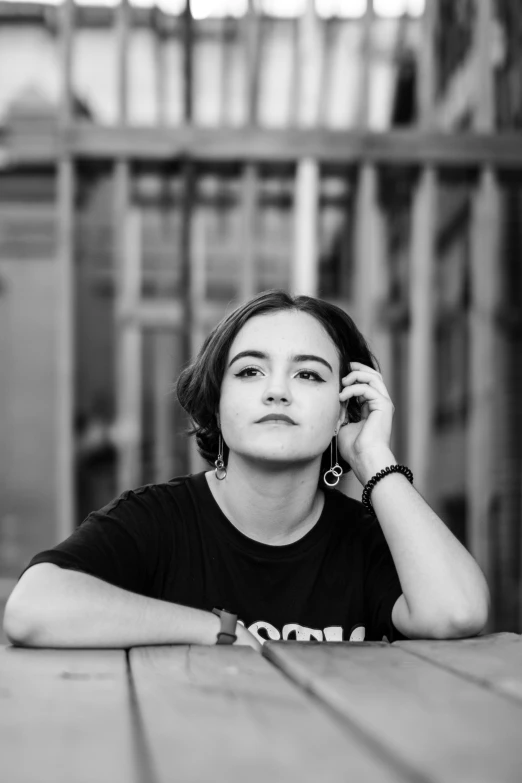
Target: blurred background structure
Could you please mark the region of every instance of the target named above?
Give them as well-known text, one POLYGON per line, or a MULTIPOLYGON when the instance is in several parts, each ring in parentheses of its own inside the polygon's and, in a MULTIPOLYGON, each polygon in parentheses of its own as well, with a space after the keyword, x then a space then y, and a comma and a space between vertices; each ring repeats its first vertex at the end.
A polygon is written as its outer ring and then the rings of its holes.
MULTIPOLYGON (((493 605, 488 631, 522 631, 522 360, 522 223, 522 7, 519 0, 215 0, 164 0, 163 4, 51 4, 0 1, 0 601, 33 554, 64 539, 85 516, 125 489, 207 468, 183 434, 187 423, 171 389, 178 373, 222 315, 257 292, 274 287, 319 296, 340 305, 354 318, 378 359, 395 408, 393 453, 412 468, 417 489, 477 559, 491 586, 493 605)), ((362 487, 351 476, 343 490, 359 499, 362 487)))

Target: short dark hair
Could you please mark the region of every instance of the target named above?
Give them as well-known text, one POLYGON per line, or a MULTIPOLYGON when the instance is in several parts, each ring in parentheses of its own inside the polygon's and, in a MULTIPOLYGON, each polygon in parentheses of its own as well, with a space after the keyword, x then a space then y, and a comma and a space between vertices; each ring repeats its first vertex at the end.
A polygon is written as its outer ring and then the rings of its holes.
MULTIPOLYGON (((218 410, 221 386, 229 350, 234 339, 246 322, 254 316, 286 310, 304 312, 314 317, 324 328, 336 346, 340 360, 339 387, 341 391, 341 378, 350 372, 350 361, 357 361, 380 371, 378 361, 371 352, 366 341, 349 315, 336 305, 310 296, 292 296, 283 290, 271 290, 262 292, 237 308, 230 314, 223 318, 206 338, 195 360, 181 372, 176 384, 176 391, 179 402, 192 419, 192 425, 186 434, 196 436, 197 450, 211 466, 217 458, 219 433, 216 414, 218 410)), ((348 422, 361 421, 360 405, 356 399, 350 398, 347 409, 348 422)), ((330 447, 322 454, 320 478, 330 467, 330 447)), ((338 454, 338 459, 344 473, 348 473, 352 468, 338 454)), ((224 443, 224 462, 228 460, 228 447, 224 443)))

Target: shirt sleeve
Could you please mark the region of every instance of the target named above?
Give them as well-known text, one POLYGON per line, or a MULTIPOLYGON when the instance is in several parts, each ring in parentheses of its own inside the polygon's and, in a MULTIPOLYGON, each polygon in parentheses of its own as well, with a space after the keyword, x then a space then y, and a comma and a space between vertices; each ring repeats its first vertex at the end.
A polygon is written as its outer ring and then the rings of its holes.
POLYGON ((365 565, 364 570, 364 597, 367 641, 386 641, 391 642, 408 638, 399 631, 394 625, 391 617, 394 604, 403 592, 398 575, 387 541, 377 518, 365 511, 364 554, 365 565))
POLYGON ((160 498, 156 497, 153 488, 142 488, 134 491, 127 491, 98 511, 92 512, 70 536, 53 548, 36 554, 21 574, 19 578, 32 566, 44 562, 52 563, 62 568, 81 571, 132 592, 154 597, 159 593, 162 573, 166 557, 172 549, 172 544, 165 532, 168 528, 164 523, 165 510, 160 498))

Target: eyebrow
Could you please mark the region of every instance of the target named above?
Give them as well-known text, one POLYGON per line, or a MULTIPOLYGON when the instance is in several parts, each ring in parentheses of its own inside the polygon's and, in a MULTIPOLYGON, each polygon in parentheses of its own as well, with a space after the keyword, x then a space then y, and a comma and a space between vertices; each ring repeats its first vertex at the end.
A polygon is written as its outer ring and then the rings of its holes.
MULTIPOLYGON (((333 370, 330 364, 324 359, 318 356, 310 354, 299 354, 292 357, 292 362, 297 363, 308 361, 314 361, 322 364, 328 368, 333 374, 333 370)), ((238 360, 245 357, 251 357, 266 360, 270 359, 269 358, 268 354, 260 351, 252 350, 246 350, 238 353, 229 363, 228 367, 238 360)))

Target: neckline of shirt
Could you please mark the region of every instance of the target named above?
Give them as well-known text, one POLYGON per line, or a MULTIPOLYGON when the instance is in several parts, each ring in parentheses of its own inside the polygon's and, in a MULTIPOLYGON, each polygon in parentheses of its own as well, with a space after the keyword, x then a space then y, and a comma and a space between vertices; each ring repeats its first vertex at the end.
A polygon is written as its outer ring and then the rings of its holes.
POLYGON ((244 551, 271 559, 276 559, 288 557, 304 552, 317 543, 331 527, 331 521, 330 508, 332 500, 330 491, 324 491, 324 504, 320 515, 313 527, 297 540, 287 544, 277 545, 264 543, 251 538, 239 530, 226 516, 215 499, 209 486, 205 475, 206 471, 195 474, 190 474, 189 478, 195 486, 197 496, 203 510, 208 512, 213 524, 217 524, 220 530, 232 544, 244 551))

